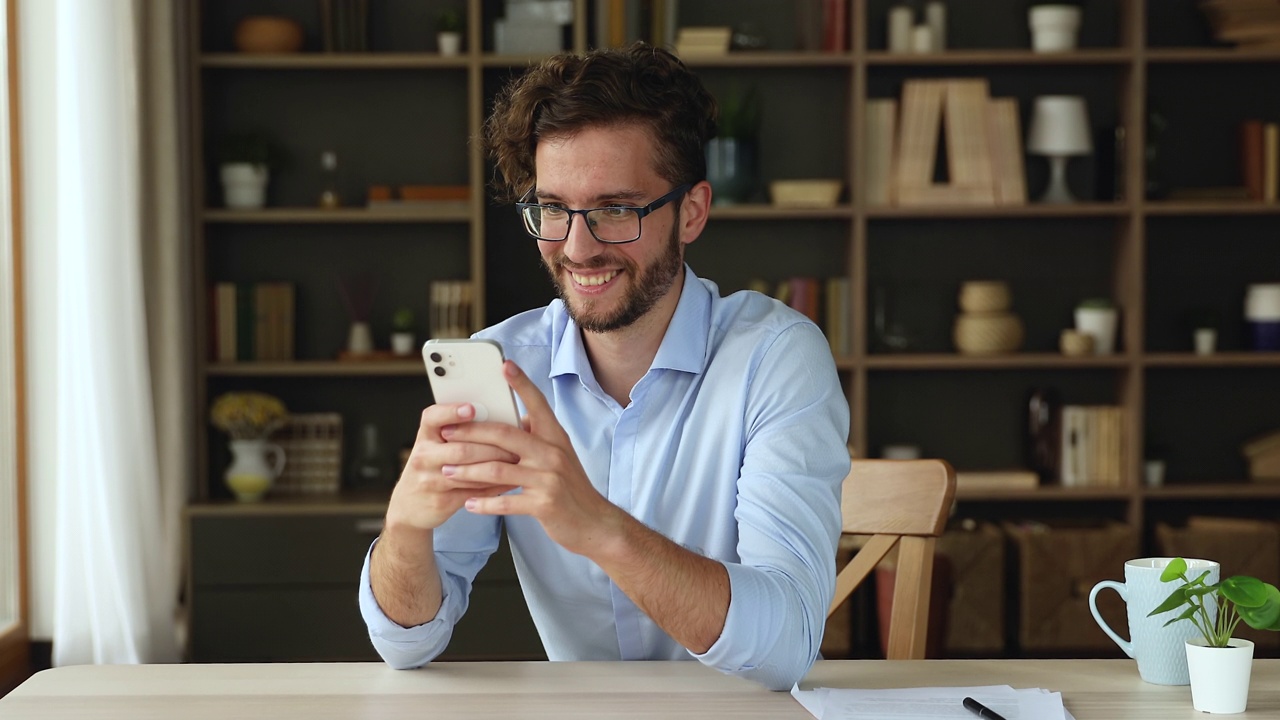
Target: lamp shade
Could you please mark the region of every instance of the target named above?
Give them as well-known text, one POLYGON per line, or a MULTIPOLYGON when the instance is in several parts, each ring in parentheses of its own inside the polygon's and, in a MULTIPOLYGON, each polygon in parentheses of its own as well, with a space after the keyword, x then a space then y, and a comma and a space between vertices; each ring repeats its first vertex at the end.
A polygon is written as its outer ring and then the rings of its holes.
POLYGON ((1035 154, 1057 156, 1085 155, 1092 152, 1092 142, 1085 100, 1079 96, 1038 96, 1035 100, 1027 144, 1028 151, 1035 154))

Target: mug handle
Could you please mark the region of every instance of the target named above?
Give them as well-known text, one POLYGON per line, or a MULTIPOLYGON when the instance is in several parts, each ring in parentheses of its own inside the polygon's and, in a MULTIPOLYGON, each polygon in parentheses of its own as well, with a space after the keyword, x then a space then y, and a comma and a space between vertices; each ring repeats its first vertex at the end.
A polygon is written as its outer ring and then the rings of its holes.
POLYGON ((282 447, 273 443, 266 443, 266 451, 271 455, 272 473, 273 479, 279 477, 283 470, 286 462, 286 454, 282 447))
POLYGON ((1095 620, 1100 627, 1125 653, 1130 658, 1134 658, 1133 642, 1124 640, 1113 631, 1099 613, 1096 604, 1096 596, 1103 589, 1110 588, 1116 591, 1127 605, 1128 601, 1126 584, 1114 581, 1108 580, 1097 583, 1092 589, 1089 596, 1089 602, 1090 610, 1095 620))

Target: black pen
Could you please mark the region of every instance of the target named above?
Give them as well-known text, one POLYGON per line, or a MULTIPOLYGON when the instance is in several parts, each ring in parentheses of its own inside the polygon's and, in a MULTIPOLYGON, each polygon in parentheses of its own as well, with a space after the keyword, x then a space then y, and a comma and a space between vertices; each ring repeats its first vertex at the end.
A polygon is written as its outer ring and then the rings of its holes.
POLYGON ((964 707, 978 716, 990 720, 1005 720, 1004 717, 970 697, 965 697, 962 703, 964 707))

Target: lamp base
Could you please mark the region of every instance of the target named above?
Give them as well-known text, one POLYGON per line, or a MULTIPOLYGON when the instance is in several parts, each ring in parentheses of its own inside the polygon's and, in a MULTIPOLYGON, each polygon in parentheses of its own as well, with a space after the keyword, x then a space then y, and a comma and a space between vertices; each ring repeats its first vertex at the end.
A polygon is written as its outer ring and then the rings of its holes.
POLYGON ((1049 186, 1039 200, 1040 203, 1053 204, 1069 204, 1079 202, 1071 194, 1066 181, 1066 170, 1067 156, 1048 156, 1051 171, 1049 186))

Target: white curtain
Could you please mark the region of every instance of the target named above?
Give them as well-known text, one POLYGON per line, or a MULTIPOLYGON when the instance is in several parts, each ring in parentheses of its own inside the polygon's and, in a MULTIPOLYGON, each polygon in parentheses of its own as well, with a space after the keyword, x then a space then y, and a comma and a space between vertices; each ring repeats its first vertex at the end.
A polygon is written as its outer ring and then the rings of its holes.
POLYGON ((29 244, 52 244, 37 256, 53 264, 31 274, 53 282, 33 320, 51 329, 32 343, 53 343, 36 354, 54 358, 51 382, 34 382, 31 403, 52 409, 53 442, 32 442, 54 451, 33 457, 33 475, 55 478, 52 641, 55 664, 171 662, 180 659, 176 617, 179 586, 179 516, 191 470, 191 417, 186 266, 180 135, 175 11, 171 0, 26 0, 27 9, 40 3, 47 37, 25 37, 46 42, 42 57, 52 59, 51 84, 23 89, 53 122, 25 129, 33 137, 25 163, 39 164, 44 181, 31 184, 33 192, 56 190, 56 201, 29 205, 47 216, 30 218, 29 244))

